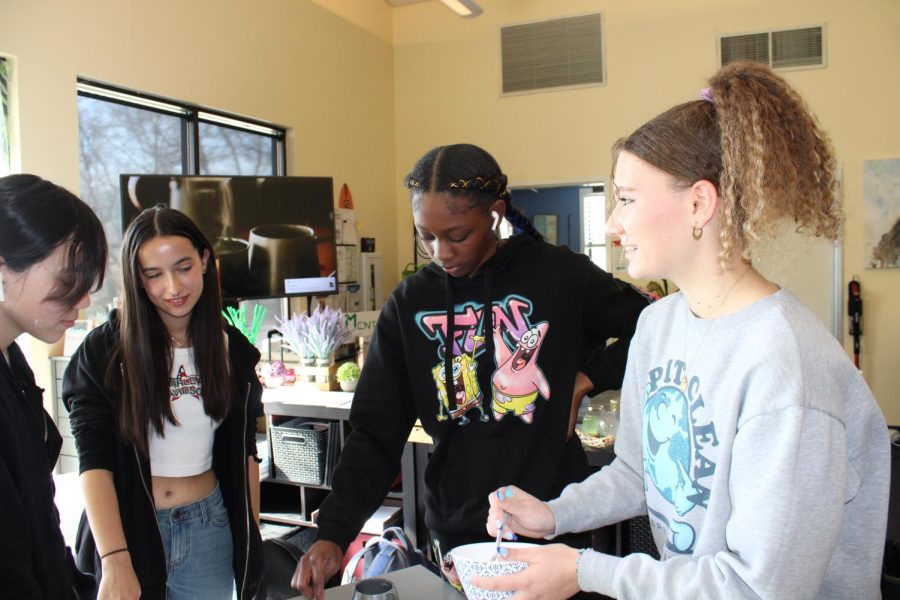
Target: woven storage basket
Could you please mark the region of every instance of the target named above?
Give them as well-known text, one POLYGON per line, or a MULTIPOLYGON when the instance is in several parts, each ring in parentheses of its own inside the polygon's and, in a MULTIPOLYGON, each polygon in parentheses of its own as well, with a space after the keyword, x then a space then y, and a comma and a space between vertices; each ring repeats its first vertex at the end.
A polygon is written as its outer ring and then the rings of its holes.
POLYGON ((271 429, 273 450, 273 459, 276 479, 314 485, 322 485, 326 484, 329 440, 331 431, 330 424, 301 418, 295 418, 278 425, 273 425, 271 429))

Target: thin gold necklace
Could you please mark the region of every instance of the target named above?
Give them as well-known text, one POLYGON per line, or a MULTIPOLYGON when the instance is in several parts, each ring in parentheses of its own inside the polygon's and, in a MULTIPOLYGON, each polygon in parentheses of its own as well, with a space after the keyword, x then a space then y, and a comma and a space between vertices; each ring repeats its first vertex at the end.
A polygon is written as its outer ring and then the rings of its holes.
POLYGON ((685 364, 680 384, 680 387, 683 392, 687 392, 689 377, 689 365, 693 364, 708 334, 719 317, 720 312, 731 292, 736 286, 747 274, 752 268, 748 266, 744 273, 731 284, 716 310, 716 316, 710 318, 709 323, 700 340, 690 360, 686 360, 687 355, 688 313, 691 309, 689 303, 686 297, 684 346, 683 355, 685 357, 685 364))

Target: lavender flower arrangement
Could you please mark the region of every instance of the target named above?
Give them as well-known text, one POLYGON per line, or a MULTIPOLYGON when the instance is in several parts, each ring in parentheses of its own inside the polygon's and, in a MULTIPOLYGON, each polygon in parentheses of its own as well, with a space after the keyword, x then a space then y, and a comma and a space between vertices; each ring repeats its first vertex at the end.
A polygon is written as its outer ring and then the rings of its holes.
POLYGON ((350 336, 350 332, 345 323, 343 310, 317 306, 306 323, 305 336, 305 342, 314 356, 319 359, 330 359, 338 348, 347 341, 350 336))
POLYGON ((291 318, 285 319, 275 316, 275 320, 277 324, 276 328, 286 345, 296 354, 302 359, 311 358, 315 356, 313 351, 307 342, 307 336, 308 324, 310 319, 309 315, 293 313, 291 318))

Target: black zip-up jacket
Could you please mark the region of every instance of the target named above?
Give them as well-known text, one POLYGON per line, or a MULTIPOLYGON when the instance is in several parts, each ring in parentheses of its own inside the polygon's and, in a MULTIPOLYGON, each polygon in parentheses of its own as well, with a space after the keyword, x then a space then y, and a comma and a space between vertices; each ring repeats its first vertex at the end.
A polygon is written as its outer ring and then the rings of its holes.
POLYGON ((317 536, 346 548, 381 502, 399 469, 403 447, 417 417, 435 444, 425 472, 426 526, 446 545, 486 539, 487 494, 510 483, 546 500, 557 497, 566 484, 586 478, 590 468, 577 437, 567 438, 576 374, 580 369, 593 381, 595 393, 621 387, 629 343, 641 310, 649 304, 647 297, 592 264, 586 256, 521 235, 509 239, 473 277, 453 278, 433 264, 402 281, 390 296, 380 314, 350 412, 352 430, 342 450, 329 495, 320 506, 317 536), (452 373, 451 395, 446 394, 445 373, 452 373))
MULTIPOLYGON (((70 420, 79 457, 79 470, 104 469, 113 472, 119 509, 131 560, 142 589, 142 600, 166 597, 166 561, 152 495, 150 462, 120 435, 118 425, 118 398, 111 395, 104 384, 105 374, 119 335, 117 313, 113 310, 108 321, 90 333, 70 361, 63 380, 63 400, 70 413, 70 420)), ((234 573, 240 600, 254 598, 259 590, 263 573, 262 541, 250 509, 247 458, 256 455, 255 435, 256 417, 262 414, 261 396, 262 388, 255 373, 260 354, 237 329, 226 326, 231 372, 241 405, 232 410, 216 431, 213 449, 213 466, 229 516, 234 546, 234 573)), ((79 566, 94 573, 98 583, 101 576, 100 563, 86 520, 83 515, 77 545, 79 566)))
MULTIPOLYGON (((55 489, 51 473, 59 455, 62 439, 51 419, 42 406, 43 389, 36 385, 34 375, 18 345, 14 343, 8 348, 9 364, 0 357, 0 533, 0 597, 20 600, 76 598, 74 562, 61 534, 59 516, 54 501, 55 489)), ((88 587, 93 588, 93 582, 88 581, 88 587)))

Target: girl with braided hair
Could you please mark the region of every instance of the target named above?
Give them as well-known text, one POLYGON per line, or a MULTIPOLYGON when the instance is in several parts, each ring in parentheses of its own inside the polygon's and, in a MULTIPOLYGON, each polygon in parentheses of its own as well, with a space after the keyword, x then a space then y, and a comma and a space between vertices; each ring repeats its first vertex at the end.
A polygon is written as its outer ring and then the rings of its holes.
MULTIPOLYGON (((352 429, 333 477, 332 492, 320 506, 316 541, 300 562, 292 584, 309 597, 321 598, 324 582, 337 571, 343 554, 369 515, 379 506, 399 470, 402 451, 416 418, 435 442, 426 471, 425 523, 444 554, 460 544, 489 540, 484 530, 488 509, 484 496, 508 480, 544 500, 554 497, 569 483, 583 479, 590 471, 578 437, 573 435, 574 413, 586 393, 620 388, 628 344, 647 297, 596 267, 586 256, 543 242, 531 223, 513 204, 505 176, 494 158, 477 146, 461 144, 434 148, 418 161, 404 183, 410 189, 416 233, 433 263, 400 283, 382 309, 351 409, 352 429), (504 217, 525 233, 501 241, 494 232, 504 217)), ((571 543, 589 544, 589 535, 579 535, 571 543)))
POLYGON ((613 158, 617 203, 606 230, 621 239, 631 277, 671 279, 682 290, 659 301, 642 314, 631 345, 621 400, 615 462, 548 503, 521 491, 490 497, 492 519, 506 510, 510 531, 544 538, 602 526, 643 514, 648 515, 660 560, 643 553, 620 557, 558 545, 509 552, 507 557, 532 564, 519 575, 479 581, 485 589, 517 589, 521 600, 564 598, 581 589, 619 598, 878 598, 888 503, 890 455, 886 423, 867 385, 838 342, 797 298, 764 278, 749 261, 751 242, 787 216, 800 228, 834 240, 842 217, 835 194, 834 160, 827 138, 797 92, 766 67, 755 63, 731 63, 714 75, 699 99, 673 107, 614 145, 613 158))

